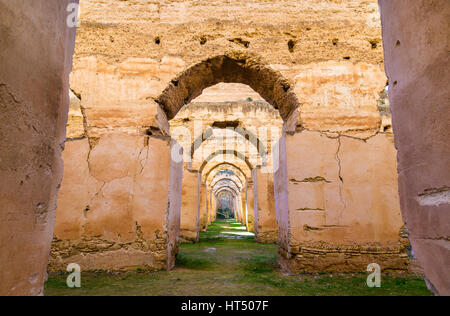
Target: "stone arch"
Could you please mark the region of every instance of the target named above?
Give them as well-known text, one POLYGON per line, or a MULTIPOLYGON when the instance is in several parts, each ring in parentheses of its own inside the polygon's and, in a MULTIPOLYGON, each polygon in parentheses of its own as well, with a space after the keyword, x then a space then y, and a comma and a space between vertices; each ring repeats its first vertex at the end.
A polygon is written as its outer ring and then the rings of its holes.
POLYGON ((238 158, 244 161, 247 160, 250 166, 266 166, 267 157, 261 157, 260 153, 257 152, 257 148, 251 145, 249 141, 242 138, 238 133, 232 132, 232 135, 226 134, 221 134, 211 137, 203 142, 201 147, 194 154, 190 162, 193 169, 200 170, 201 166, 208 158, 213 159, 215 158, 215 153, 219 152, 226 151, 225 155, 232 154, 233 151, 237 152, 238 158))
POLYGON ((156 100, 166 114, 169 120, 175 117, 179 110, 184 106, 200 95, 204 89, 222 82, 227 83, 241 83, 249 86, 258 93, 279 112, 284 121, 287 121, 299 106, 299 102, 294 92, 293 84, 286 79, 280 72, 273 69, 268 66, 257 56, 241 51, 231 51, 224 54, 207 59, 189 68, 173 79, 162 93, 156 100))
MULTIPOLYGON (((232 171, 236 173, 236 171, 237 171, 239 175, 238 177, 244 185, 245 179, 251 176, 251 174, 247 175, 245 173, 240 167, 235 164, 228 161, 226 162, 222 162, 215 165, 204 175, 204 182, 208 183, 209 176, 215 171, 217 171, 213 178, 214 178, 221 168, 228 168, 232 169, 232 171)), ((249 170, 249 173, 251 173, 251 170, 249 170)))
POLYGON ((237 196, 238 195, 236 191, 233 188, 229 187, 224 187, 226 186, 219 188, 213 192, 215 196, 216 196, 223 191, 227 191, 231 193, 233 196, 237 196))
POLYGON ((216 178, 218 177, 218 173, 213 179, 211 182, 211 187, 213 187, 219 182, 223 180, 229 180, 234 182, 237 187, 241 189, 243 188, 243 184, 240 178, 235 175, 231 176, 223 177, 216 178))
POLYGON ((199 170, 202 173, 204 169, 208 163, 210 161, 217 156, 222 155, 232 155, 236 157, 245 162, 245 163, 248 167, 251 170, 255 169, 254 168, 248 159, 245 155, 237 151, 233 150, 218 150, 210 155, 210 156, 206 158, 201 167, 199 170))
MULTIPOLYGON (((257 150, 262 159, 267 158, 268 152, 265 145, 261 141, 257 135, 256 135, 250 130, 244 127, 236 127, 238 128, 233 128, 233 130, 251 143, 257 150)), ((208 127, 202 134, 195 139, 191 146, 191 158, 193 158, 196 151, 200 148, 203 143, 214 135, 214 129, 225 129, 226 127, 222 128, 218 127, 208 127)))
MULTIPOLYGON (((232 179, 222 179, 218 181, 213 185, 210 186, 214 189, 217 186, 225 186, 225 183, 229 182, 230 183, 234 184, 238 192, 240 189, 239 185, 232 179)), ((226 186, 229 186, 229 184, 226 184, 226 186)), ((236 193, 238 193, 237 191, 236 193)))

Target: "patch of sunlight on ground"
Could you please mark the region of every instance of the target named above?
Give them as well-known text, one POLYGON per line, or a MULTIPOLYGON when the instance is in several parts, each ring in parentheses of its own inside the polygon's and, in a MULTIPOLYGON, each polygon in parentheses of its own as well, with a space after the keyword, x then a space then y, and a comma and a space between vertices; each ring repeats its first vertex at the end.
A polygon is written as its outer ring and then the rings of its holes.
POLYGON ((255 234, 250 232, 222 232, 222 234, 226 234, 240 236, 255 236, 255 234))
POLYGON ((246 227, 244 226, 238 227, 234 227, 220 226, 222 229, 227 229, 238 230, 242 230, 246 231, 246 227))
POLYGON ((182 244, 177 258, 176 267, 173 271, 146 272, 143 267, 129 272, 82 272, 82 287, 78 289, 69 289, 66 285, 67 273, 51 273, 45 287, 45 296, 115 296, 119 295, 136 296, 158 296, 163 295, 186 296, 208 296, 212 295, 227 296, 271 296, 352 295, 356 296, 373 295, 431 295, 423 279, 413 275, 382 275, 382 288, 368 288, 366 284, 367 273, 337 275, 325 274, 313 275, 309 274, 289 275, 281 273, 277 260, 277 245, 255 243, 253 236, 243 236, 227 235, 223 232, 233 232, 232 228, 243 225, 229 220, 212 222, 207 231, 200 234, 200 242, 195 244, 182 244))

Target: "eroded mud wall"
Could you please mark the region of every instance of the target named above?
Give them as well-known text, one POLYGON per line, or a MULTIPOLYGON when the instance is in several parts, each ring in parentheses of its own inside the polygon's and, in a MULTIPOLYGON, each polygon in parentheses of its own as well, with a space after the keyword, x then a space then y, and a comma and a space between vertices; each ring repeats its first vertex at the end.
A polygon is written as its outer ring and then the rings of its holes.
POLYGON ((399 191, 403 216, 409 231, 413 250, 423 267, 431 289, 436 293, 450 295, 450 188, 450 119, 449 92, 448 23, 450 8, 447 0, 429 1, 424 0, 412 1, 403 0, 393 1, 380 0, 383 28, 383 39, 386 51, 386 68, 392 87, 390 93, 393 116, 393 124, 398 152, 399 191))
MULTIPOLYGON (((144 136, 168 135, 169 129, 164 111, 155 102, 167 86, 175 86, 174 78, 182 72, 184 80, 180 85, 190 82, 194 84, 196 94, 210 82, 199 73, 186 72, 189 67, 199 63, 205 74, 211 74, 211 66, 201 61, 217 55, 215 62, 241 56, 252 56, 249 61, 258 62, 256 69, 264 69, 264 77, 249 80, 260 88, 263 95, 272 95, 270 86, 265 92, 263 82, 270 83, 282 78, 286 85, 277 92, 278 99, 282 100, 283 91, 289 91, 289 100, 297 99, 299 108, 285 124, 286 138, 281 143, 310 131, 324 134, 328 138, 336 140, 346 136, 357 141, 365 142, 389 127, 389 119, 383 121, 380 112, 380 96, 386 85, 387 79, 383 71, 383 53, 377 1, 350 0, 339 3, 317 0, 312 3, 293 3, 286 6, 286 2, 272 1, 234 2, 232 13, 236 16, 248 15, 255 23, 244 25, 228 15, 230 5, 213 1, 207 4, 197 1, 185 2, 181 11, 172 10, 171 3, 161 2, 154 6, 143 4, 146 10, 132 2, 112 1, 107 8, 92 0, 83 0, 82 5, 82 22, 77 39, 74 68, 71 78, 71 88, 79 100, 69 121, 70 139, 88 137, 90 147, 95 148, 105 135, 120 133, 144 136), (200 18, 205 11, 217 19, 219 24, 206 21, 200 18), (190 12, 185 19, 179 19, 180 12, 190 12), (316 20, 324 20, 326 24, 316 25, 316 20), (133 15, 139 13, 134 19, 123 19, 133 15), (118 4, 122 6, 118 14, 118 4), (249 4, 253 10, 246 9, 249 4)), ((292 214, 298 208, 322 207, 317 205, 309 206, 309 196, 293 210, 289 206, 289 196, 302 195, 295 190, 296 186, 290 180, 303 181, 302 176, 288 176, 300 166, 308 168, 302 161, 303 155, 280 159, 280 168, 275 177, 275 201, 277 205, 282 251, 290 252, 291 236, 303 237, 304 223, 292 214)), ((244 116, 241 122, 251 126, 251 113, 244 108, 251 102, 231 106, 242 108, 238 114, 244 116)), ((210 197, 210 220, 215 218, 216 197, 210 197)), ((396 193, 397 187, 389 183, 383 190, 396 193)), ((315 181, 322 171, 313 176, 312 186, 320 187, 320 181, 315 181)), ((243 204, 253 206, 250 195, 244 197, 243 204)), ((250 69, 244 67, 243 73, 232 78, 242 79, 250 69)), ((338 183, 334 183, 333 195, 340 196, 338 183)), ((211 101, 223 101, 220 88, 215 95, 220 97, 211 101)), ((224 116, 234 120, 240 119, 224 111, 224 116)), ((377 235, 370 235, 375 243, 383 240, 377 235)), ((208 116, 210 111, 196 109, 203 115, 208 116)), ((226 73, 218 73, 213 76, 228 78, 226 73)), ((124 194, 132 188, 128 186, 122 188, 124 194)), ((305 224, 315 229, 314 221, 305 224)), ((326 158, 314 156, 319 163, 326 158)), ((341 213, 332 216, 346 218, 341 213)), ((289 140, 289 146, 298 146, 289 140)), ((173 97, 177 101, 181 94, 173 97)), ((397 242, 401 241, 397 231, 397 242)), ((121 160, 119 156, 110 159, 121 160)), ((395 211, 396 205, 389 205, 395 211)))
POLYGON ((56 196, 63 173, 61 154, 64 144, 69 99, 68 92, 68 77, 71 70, 75 33, 75 29, 66 26, 68 0, 9 1, 0 0, 0 182, 0 295, 42 295, 54 225, 56 208, 56 196))
POLYGON ((286 136, 287 182, 288 188, 287 205, 289 215, 283 214, 282 222, 288 220, 288 234, 284 233, 284 238, 289 237, 282 245, 281 258, 282 265, 289 270, 299 272, 342 271, 364 271, 369 263, 378 263, 384 271, 407 271, 409 262, 407 251, 408 241, 406 232, 402 221, 397 193, 396 156, 392 135, 378 134, 366 140, 343 136, 337 137, 330 137, 318 132, 305 131, 286 136))
POLYGON ((115 133, 104 135, 92 149, 87 138, 67 142, 67 149, 63 154, 66 170, 58 200, 58 211, 50 265, 51 270, 65 270, 68 263, 77 263, 85 270, 135 269, 139 267, 145 269, 167 269, 169 238, 169 207, 175 207, 179 197, 176 193, 181 181, 181 172, 171 165, 171 139, 166 137, 153 137, 115 133))

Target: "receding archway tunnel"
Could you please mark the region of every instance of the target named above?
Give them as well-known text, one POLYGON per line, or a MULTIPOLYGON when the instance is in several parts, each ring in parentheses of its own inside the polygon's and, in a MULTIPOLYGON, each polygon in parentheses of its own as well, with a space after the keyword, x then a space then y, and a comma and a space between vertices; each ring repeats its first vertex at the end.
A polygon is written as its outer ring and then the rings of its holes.
MULTIPOLYGON (((63 174, 61 152, 64 145, 71 61, 75 40, 75 29, 67 26, 67 7, 73 0, 41 0, 28 3, 0 0, 0 66, 0 107, 3 108, 0 127, 0 196, 2 208, 0 216, 1 248, 0 295, 42 295, 55 220, 57 195, 63 174)), ((450 293, 448 237, 449 233, 448 191, 449 167, 448 126, 450 112, 448 105, 448 61, 447 34, 441 27, 447 23, 449 8, 447 0, 430 1, 424 0, 380 0, 385 62, 391 88, 390 93, 396 146, 398 150, 398 167, 400 203, 414 251, 423 267, 429 284, 435 293, 445 295, 450 293)), ((95 195, 113 196, 116 189, 132 183, 137 195, 130 204, 137 209, 130 220, 118 224, 104 220, 102 227, 123 229, 122 239, 147 238, 169 245, 158 251, 158 268, 170 268, 177 249, 176 238, 178 230, 176 210, 180 205, 175 193, 181 192, 180 174, 183 166, 170 160, 171 140, 162 136, 134 138, 129 135, 120 135, 120 142, 101 137, 99 126, 103 119, 92 122, 96 109, 91 108, 89 143, 84 139, 66 144, 66 148, 78 147, 83 153, 83 159, 71 159, 84 169, 73 172, 73 176, 84 175, 85 185, 93 192, 85 195, 87 202, 79 206, 81 213, 75 220, 65 217, 68 223, 78 223, 62 233, 78 237, 81 226, 94 236, 99 229, 90 222, 83 226, 84 219, 102 218, 104 208, 98 207, 95 214, 86 208, 95 195), (134 148, 125 173, 124 159, 107 178, 101 172, 101 162, 113 164, 101 150, 112 145, 121 153, 134 148), (144 177, 159 185, 151 188, 133 184, 144 177), (153 199, 152 220, 146 216, 148 201, 153 199), (159 167, 149 172, 148 157, 159 167), (98 160, 96 164, 87 164, 86 158, 91 156, 98 160), (92 167, 98 180, 87 172, 92 167), (160 222, 168 225, 168 232, 160 222)), ((282 75, 253 56, 252 51, 264 50, 264 45, 254 41, 242 48, 250 52, 223 53, 224 44, 208 39, 198 50, 215 44, 219 55, 198 63, 175 77, 162 94, 154 94, 127 104, 130 114, 135 110, 152 112, 156 107, 144 107, 156 99, 162 110, 157 119, 164 121, 163 113, 171 120, 182 107, 201 94, 204 89, 221 82, 236 82, 249 85, 280 112, 281 117, 287 122, 299 105, 294 82, 284 78, 286 73, 299 71, 302 61, 295 53, 313 61, 306 50, 302 52, 300 42, 293 48, 283 39, 284 52, 280 50, 267 64, 275 65, 280 60, 280 69, 287 68, 282 75)), ((300 135, 283 134, 279 152, 288 154, 275 177, 275 192, 279 193, 288 188, 335 185, 342 188, 355 179, 349 176, 339 183, 339 171, 321 176, 299 173, 290 165, 295 162, 297 141, 307 144, 310 139, 323 143, 322 152, 344 168, 360 166, 337 150, 346 148, 354 151, 365 145, 381 146, 381 135, 359 141, 338 136, 338 140, 306 131, 300 135)), ((292 207, 291 195, 280 195, 277 202, 279 224, 283 227, 282 242, 292 242, 288 238, 292 232, 313 235, 332 230, 338 234, 345 229, 345 223, 339 225, 317 224, 322 218, 324 210, 319 206, 292 207), (294 216, 305 216, 315 213, 313 222, 294 232, 288 224, 294 216)), ((332 54, 310 46, 312 53, 321 53, 333 63, 344 59, 354 67, 365 57, 380 60, 372 55, 381 45, 374 46, 367 41, 367 51, 354 47, 352 42, 331 41, 330 47, 336 51, 332 54)), ((103 71, 126 78, 133 73, 128 64, 115 68, 91 59, 77 69, 95 67, 96 75, 79 72, 77 78, 100 78, 103 71)), ((166 58, 162 67, 136 59, 131 62, 139 65, 138 75, 144 75, 152 69, 184 68, 184 61, 166 58)), ((138 41, 122 46, 117 38, 105 36, 107 40, 101 45, 97 57, 110 51, 111 60, 120 56, 115 49, 133 47, 138 41)), ((155 125, 154 118, 131 128, 125 128, 126 132, 155 125)), ((286 257, 298 250, 293 247, 284 247, 281 254, 286 257)), ((115 89, 104 89, 96 98, 105 97, 104 103, 111 103, 105 96, 115 89)), ((166 37, 159 37, 157 48, 164 49, 166 37)), ((80 32, 84 39, 95 32, 80 32)), ((108 114, 122 112, 119 105, 108 114)), ((154 53, 161 61, 165 54, 154 53)), ((291 23, 295 19, 283 11, 291 23)), ((108 23, 101 23, 104 29, 108 29, 108 23)), ((82 191, 83 185, 72 186, 82 191)), ((368 158, 376 157, 374 150, 368 158)), ((237 45, 234 40, 226 45, 237 45)), ((274 27, 278 33, 282 26, 274 27)), ((92 88, 93 81, 85 85, 92 88)), ((130 201, 126 194, 122 200, 130 201)), ((72 160, 67 156, 66 165, 72 160)))

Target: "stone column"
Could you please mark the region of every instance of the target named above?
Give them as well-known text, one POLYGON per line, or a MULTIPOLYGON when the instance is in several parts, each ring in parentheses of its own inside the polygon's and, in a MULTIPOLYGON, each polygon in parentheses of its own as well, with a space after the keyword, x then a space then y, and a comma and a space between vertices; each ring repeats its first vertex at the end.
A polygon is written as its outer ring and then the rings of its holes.
POLYGON ((246 221, 248 231, 250 232, 254 232, 255 231, 254 222, 254 200, 253 181, 250 179, 248 179, 246 185, 247 205, 246 204, 247 210, 247 223, 246 221))
POLYGON ((275 201, 274 194, 273 173, 268 173, 262 172, 262 169, 258 167, 253 170, 254 194, 254 199, 255 203, 254 207, 255 211, 255 240, 259 242, 268 243, 276 243, 278 239, 278 224, 276 218, 275 201))
POLYGON ((238 221, 239 215, 239 206, 238 197, 237 194, 234 198, 234 202, 235 214, 235 220, 238 221))
POLYGON ((247 226, 247 201, 246 188, 244 187, 241 193, 241 206, 242 212, 241 223, 243 226, 247 226))
POLYGON ((67 22, 68 15, 67 8, 69 3, 78 4, 78 0, 58 0, 20 1, 0 0, 0 109, 0 157, 0 295, 42 295, 55 221, 56 198, 63 173, 63 163, 61 159, 61 152, 64 146, 69 100, 69 75, 71 71, 76 29, 68 27, 67 22))
POLYGON ((200 231, 206 231, 208 224, 207 200, 207 187, 205 183, 201 183, 200 186, 200 199, 199 204, 200 224, 200 231))
POLYGON ((211 221, 215 221, 216 220, 217 208, 217 200, 216 196, 212 193, 211 206, 211 221))
POLYGON ((399 188, 402 211, 410 236, 413 251, 419 260, 425 271, 429 286, 434 292, 443 295, 450 295, 450 249, 448 240, 450 233, 450 133, 449 125, 450 119, 450 91, 448 87, 450 80, 448 49, 448 20, 450 9, 448 0, 438 0, 434 1, 422 0, 409 1, 405 0, 379 0, 380 5, 385 56, 385 64, 390 86, 389 92, 393 116, 393 125, 398 152, 399 188))
POLYGON ((200 226, 200 211, 199 207, 200 203, 200 184, 201 178, 199 172, 190 170, 185 166, 183 170, 183 178, 182 187, 181 206, 180 229, 180 238, 182 242, 198 242, 200 226))
POLYGON ((63 155, 66 171, 58 197, 58 205, 52 253, 49 269, 53 271, 65 271, 69 263, 78 263, 83 271, 94 270, 117 270, 141 268, 150 270, 172 268, 178 245, 182 170, 182 163, 176 163, 171 160, 171 147, 173 143, 170 137, 156 137, 114 133, 101 137, 95 147, 91 149, 87 139, 68 141, 63 155))
POLYGON ((211 189, 208 189, 207 187, 206 199, 207 197, 207 213, 208 227, 211 223, 212 215, 212 208, 211 193, 211 189))

